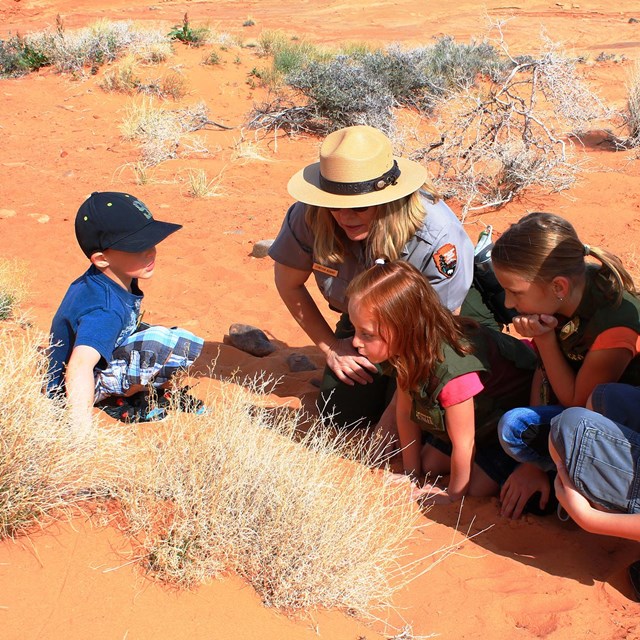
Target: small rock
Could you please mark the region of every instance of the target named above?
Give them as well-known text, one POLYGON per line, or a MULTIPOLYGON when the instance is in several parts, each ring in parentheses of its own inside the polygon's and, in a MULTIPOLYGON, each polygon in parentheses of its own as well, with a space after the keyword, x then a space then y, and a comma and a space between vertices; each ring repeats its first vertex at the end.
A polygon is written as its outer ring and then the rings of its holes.
POLYGON ((223 340, 224 344, 228 344, 257 357, 262 357, 273 353, 276 349, 263 331, 250 325, 235 323, 229 327, 229 334, 224 336, 223 340))
POLYGON ((269 240, 263 240, 256 242, 253 246, 251 253, 252 256, 258 258, 263 258, 268 255, 268 251, 275 240, 271 239, 269 240))
POLYGON ((313 362, 304 354, 299 354, 293 353, 288 356, 287 361, 288 367, 291 372, 295 372, 310 371, 318 369, 313 362))
POLYGON ((16 216, 16 211, 14 210, 4 209, 0 209, 0 218, 10 218, 16 216))
POLYGON ((309 380, 310 384, 318 388, 320 388, 322 382, 321 379, 317 378, 313 378, 309 380))
POLYGON ((639 23, 640 21, 640 19, 634 17, 630 17, 632 18, 629 18, 628 23, 639 23))
POLYGON ((35 213, 31 213, 30 212, 29 217, 33 218, 39 223, 43 224, 49 222, 50 218, 49 216, 45 214, 35 213))

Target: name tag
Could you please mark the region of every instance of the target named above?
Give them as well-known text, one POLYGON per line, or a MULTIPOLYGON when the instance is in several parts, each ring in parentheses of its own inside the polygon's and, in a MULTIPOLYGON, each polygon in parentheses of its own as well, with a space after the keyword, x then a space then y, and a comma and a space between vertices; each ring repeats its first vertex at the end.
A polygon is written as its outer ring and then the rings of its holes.
POLYGON ((317 263, 313 263, 312 269, 319 272, 323 273, 332 277, 336 277, 338 274, 338 270, 329 268, 329 267, 317 263))

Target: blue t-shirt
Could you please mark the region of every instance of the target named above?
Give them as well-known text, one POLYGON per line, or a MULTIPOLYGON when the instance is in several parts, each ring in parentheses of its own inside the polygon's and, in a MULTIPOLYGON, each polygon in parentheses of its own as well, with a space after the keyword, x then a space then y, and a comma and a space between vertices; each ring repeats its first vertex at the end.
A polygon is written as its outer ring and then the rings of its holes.
POLYGON ((52 321, 49 371, 50 379, 47 386, 50 393, 63 389, 65 368, 75 347, 81 345, 91 346, 102 356, 97 368, 105 368, 112 357, 113 352, 137 327, 143 294, 138 287, 137 279, 132 280, 132 292, 128 291, 111 279, 103 274, 92 265, 86 272, 71 284, 60 305, 52 321))

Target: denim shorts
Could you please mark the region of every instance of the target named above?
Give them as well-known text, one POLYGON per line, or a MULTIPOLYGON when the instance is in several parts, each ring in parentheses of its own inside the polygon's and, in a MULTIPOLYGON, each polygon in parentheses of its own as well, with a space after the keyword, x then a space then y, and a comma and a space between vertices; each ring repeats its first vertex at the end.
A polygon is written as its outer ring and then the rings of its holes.
POLYGON ((640 431, 640 388, 621 383, 609 383, 598 385, 594 390, 591 397, 593 410, 620 424, 624 425, 636 431, 640 431))
POLYGON ((563 407, 559 405, 546 405, 544 406, 526 407, 513 409, 504 414, 498 425, 498 434, 502 447, 507 454, 519 462, 532 463, 546 471, 556 470, 548 450, 548 439, 551 420, 563 411, 563 407))
POLYGON ((592 502, 611 510, 629 513, 640 513, 640 431, 637 424, 633 427, 620 424, 602 415, 583 408, 569 408, 551 421, 550 438, 560 457, 564 462, 569 475, 579 492, 592 502))

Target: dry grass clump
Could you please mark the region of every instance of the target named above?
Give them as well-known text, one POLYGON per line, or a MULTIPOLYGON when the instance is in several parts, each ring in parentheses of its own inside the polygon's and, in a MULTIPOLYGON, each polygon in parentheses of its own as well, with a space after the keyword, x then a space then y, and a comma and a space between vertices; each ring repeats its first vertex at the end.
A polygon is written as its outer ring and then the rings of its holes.
POLYGON ((125 140, 136 140, 139 144, 143 163, 147 166, 154 166, 166 160, 178 157, 179 149, 182 145, 183 154, 191 152, 206 153, 207 149, 200 141, 185 136, 213 124, 208 118, 208 109, 204 103, 180 109, 173 110, 157 106, 151 98, 130 104, 121 126, 121 132, 125 140))
POLYGON ((12 324, 3 323, 0 327, 0 538, 19 536, 54 519, 66 517, 88 500, 110 496, 115 480, 120 474, 127 475, 127 456, 121 435, 115 430, 97 430, 93 436, 83 438, 73 434, 62 400, 51 400, 41 392, 46 378, 46 357, 37 345, 46 343, 44 335, 22 329, 12 324))
POLYGON ((628 131, 628 135, 623 146, 640 147, 640 62, 636 62, 633 67, 627 85, 627 111, 625 118, 628 131))
POLYGON ((28 267, 25 263, 15 260, 0 259, 0 320, 6 320, 14 316, 20 305, 26 297, 28 289, 27 280, 28 267))
POLYGON ((407 495, 406 489, 389 482, 384 475, 370 470, 373 455, 364 447, 351 451, 344 439, 336 439, 319 427, 313 428, 297 442, 295 436, 299 415, 255 407, 246 391, 229 383, 223 383, 220 396, 207 402, 210 411, 205 415, 178 414, 170 417, 139 444, 143 453, 130 482, 119 491, 129 533, 140 541, 142 558, 149 571, 159 579, 186 588, 231 570, 249 580, 266 605, 292 609, 322 606, 366 612, 370 607, 389 602, 392 593, 403 585, 401 560, 406 541, 414 531, 419 514, 407 495), (350 450, 351 462, 339 457, 350 450))

